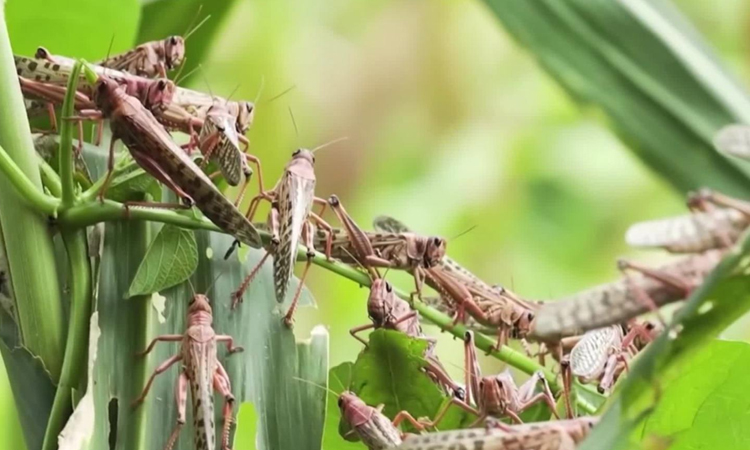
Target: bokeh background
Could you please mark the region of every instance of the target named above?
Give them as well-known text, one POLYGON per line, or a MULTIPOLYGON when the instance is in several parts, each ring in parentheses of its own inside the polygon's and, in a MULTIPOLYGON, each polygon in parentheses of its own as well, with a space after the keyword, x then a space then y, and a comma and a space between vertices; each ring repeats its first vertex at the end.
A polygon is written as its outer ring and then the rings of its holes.
MULTIPOLYGON (((238 1, 222 21, 202 67, 204 75, 191 77, 189 85, 225 96, 236 89, 233 98, 254 99, 260 92, 255 123, 249 133, 253 152, 262 158, 269 188, 296 146, 312 147, 343 136, 349 139, 317 153, 318 195, 338 194, 358 223, 368 228, 373 217, 385 213, 399 218, 418 231, 457 238, 449 241, 449 254, 488 281, 504 285, 524 295, 539 299, 555 298, 616 276, 615 258, 625 256, 651 261, 664 257, 659 252, 639 253, 625 247, 622 235, 631 222, 683 212, 683 196, 643 164, 609 131, 601 115, 581 108, 506 33, 484 3, 474 0, 383 0, 364 2, 349 0, 238 1), (268 101, 291 86, 295 88, 278 99, 268 101), (298 132, 289 117, 292 109, 298 132)), ((319 306, 299 313, 295 332, 303 339, 316 324, 325 324, 331 333, 331 364, 354 360, 361 345, 349 336, 348 329, 366 322, 366 290, 324 271, 314 270, 308 280, 319 306)), ((749 83, 748 60, 750 53, 750 2, 725 0, 719 4, 700 0, 680 0, 675 2, 743 82, 749 83)), ((0 449, 18 448, 23 443, 7 380, 0 364, 0 449)), ((443 336, 439 349, 443 358, 460 365, 462 345, 443 336)), ((459 378, 462 371, 448 363, 449 370, 459 378)), ((394 281, 408 287, 408 280, 394 276, 394 281)), ((487 370, 499 370, 499 364, 487 362, 487 370)))

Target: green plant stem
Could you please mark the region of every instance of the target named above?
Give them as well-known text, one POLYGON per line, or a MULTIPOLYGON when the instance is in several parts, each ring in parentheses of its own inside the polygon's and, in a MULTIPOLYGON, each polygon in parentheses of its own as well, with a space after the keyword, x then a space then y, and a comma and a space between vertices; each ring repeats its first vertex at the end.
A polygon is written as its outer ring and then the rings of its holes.
MULTIPOLYGON (((90 203, 61 211, 58 221, 66 227, 84 227, 103 221, 145 220, 172 224, 190 229, 200 229, 214 231, 221 231, 207 219, 196 219, 186 214, 168 210, 139 208, 131 210, 127 216, 123 204, 108 200, 103 203, 90 203)), ((558 392, 562 389, 553 373, 533 360, 507 346, 495 350, 493 340, 481 334, 476 334, 475 343, 478 348, 507 363, 529 374, 539 370, 544 373, 553 391, 558 392)), ((413 306, 422 316, 442 329, 463 340, 467 328, 462 325, 453 326, 451 318, 421 302, 414 302, 413 306)), ((329 261, 322 253, 316 253, 312 261, 315 264, 364 286, 370 286, 370 280, 367 275, 345 264, 335 261, 329 261)), ((581 409, 593 414, 596 408, 578 397, 577 401, 581 409)), ((263 242, 268 242, 269 234, 259 229, 263 242)), ((306 259, 306 250, 301 249, 298 254, 299 259, 306 259)), ((404 299, 410 298, 407 294, 397 291, 398 295, 404 299)))
POLYGON ((82 65, 81 61, 77 61, 74 66, 68 81, 68 85, 61 112, 59 160, 59 172, 62 184, 62 203, 65 207, 74 205, 75 199, 75 188, 73 176, 74 167, 72 150, 73 130, 73 125, 67 118, 74 116, 75 97, 77 90, 82 65))
POLYGON ((68 257, 71 290, 70 295, 71 306, 68 333, 62 370, 44 440, 42 450, 54 450, 57 446, 57 437, 62 430, 71 412, 72 404, 72 390, 76 389, 83 393, 83 382, 87 364, 87 357, 89 326, 92 304, 92 285, 91 270, 88 256, 86 235, 84 229, 74 231, 63 231, 62 235, 68 257))
MULTIPOLYGON (((48 216, 55 214, 59 201, 43 194, 37 157, 30 133, 30 128, 15 68, 14 58, 5 22, 5 13, 3 9, 0 13, 0 112, 0 145, 4 150, 0 155, 0 170, 4 171, 0 179, 0 225, 6 238, 5 244, 15 296, 18 325, 23 343, 32 353, 40 357, 54 382, 58 381, 63 363, 65 324, 53 244, 48 227, 48 216)), ((13 386, 18 398, 23 398, 23 387, 13 386)))
MULTIPOLYGON (((55 217, 61 201, 45 194, 24 173, 5 150, 0 145, 0 170, 13 187, 13 192, 21 197, 19 198, 33 208, 47 215, 55 217)), ((0 182, 4 183, 4 179, 0 182)))
POLYGON ((59 198, 62 194, 61 180, 53 168, 40 156, 38 157, 40 173, 44 187, 54 196, 59 198))

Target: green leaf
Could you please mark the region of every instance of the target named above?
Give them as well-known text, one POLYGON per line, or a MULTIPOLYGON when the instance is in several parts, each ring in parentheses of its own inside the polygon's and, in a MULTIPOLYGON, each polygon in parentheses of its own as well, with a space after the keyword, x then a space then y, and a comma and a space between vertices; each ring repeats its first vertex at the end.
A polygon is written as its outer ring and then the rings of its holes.
POLYGON ((237 433, 234 443, 234 448, 250 450, 254 450, 256 447, 256 426, 259 418, 253 404, 249 402, 245 402, 240 405, 237 415, 237 428, 242 429, 242 433, 237 433))
POLYGON ((188 279, 196 269, 198 262, 198 258, 195 237, 192 231, 183 229, 172 225, 164 225, 151 244, 129 288, 127 297, 142 295, 160 291, 176 285, 188 279))
MULTIPOLYGON (((581 446, 579 450, 592 450, 602 448, 621 449, 628 448, 631 432, 645 420, 649 423, 654 413, 665 406, 663 401, 655 402, 676 382, 670 380, 679 378, 693 371, 713 365, 722 366, 719 361, 707 362, 703 350, 720 332, 750 309, 750 248, 750 238, 746 237, 743 242, 733 249, 707 278, 702 286, 695 290, 684 306, 679 311, 670 327, 681 330, 676 339, 669 336, 676 331, 665 333, 647 348, 632 367, 628 376, 610 399, 607 411, 601 423, 581 446)), ((706 405, 700 402, 693 409, 703 409, 706 405)), ((695 384, 691 389, 700 389, 695 384)), ((746 401, 738 397, 737 402, 746 401)), ((715 381, 720 383, 723 379, 719 378, 715 381)))
POLYGON ((138 43, 161 39, 173 35, 183 36, 189 31, 189 27, 195 26, 206 17, 211 17, 204 23, 191 35, 186 43, 186 62, 181 70, 183 74, 188 74, 203 61, 210 50, 213 36, 219 31, 224 20, 228 15, 235 2, 234 0, 226 0, 207 2, 200 0, 161 0, 143 4, 142 17, 138 38, 138 43))
POLYGON ((40 358, 35 356, 25 348, 19 346, 15 324, 5 311, 0 310, 0 353, 6 369, 8 378, 13 386, 19 418, 23 426, 23 431, 27 448, 32 449, 41 448, 47 422, 55 395, 55 387, 52 382, 49 374, 40 358))
POLYGON ((749 167, 728 160, 713 149, 712 138, 721 127, 729 123, 750 121, 750 102, 746 94, 718 62, 717 58, 668 3, 640 0, 621 2, 606 0, 485 0, 488 6, 515 39, 532 53, 543 67, 580 103, 600 109, 615 132, 645 162, 682 192, 705 186, 740 196, 750 196, 749 167))
MULTIPOLYGON (((394 330, 385 330, 379 329, 370 334, 368 348, 361 352, 353 368, 351 389, 366 403, 373 406, 384 404, 384 414, 392 418, 402 410, 408 411, 416 418, 425 417, 433 419, 448 398, 423 370, 426 364, 423 356, 428 344, 424 339, 412 338, 394 330)), ((438 427, 442 430, 446 430, 464 427, 477 418, 457 407, 452 407, 438 427)))
POLYGON ((731 342, 715 340, 689 360, 675 366, 661 382, 664 388, 657 407, 642 427, 636 431, 634 438, 638 439, 665 440, 671 443, 669 450, 685 450, 699 448, 720 448, 726 450, 745 450, 750 439, 750 428, 743 425, 743 418, 750 409, 750 379, 747 375, 750 370, 750 345, 742 342, 731 342))
POLYGON ((6 5, 6 16, 13 49, 16 54, 33 55, 38 46, 45 46, 53 53, 93 61, 105 57, 112 41, 112 54, 131 48, 135 39, 140 13, 140 6, 137 0, 81 0, 73 2, 65 0, 9 0, 6 5))

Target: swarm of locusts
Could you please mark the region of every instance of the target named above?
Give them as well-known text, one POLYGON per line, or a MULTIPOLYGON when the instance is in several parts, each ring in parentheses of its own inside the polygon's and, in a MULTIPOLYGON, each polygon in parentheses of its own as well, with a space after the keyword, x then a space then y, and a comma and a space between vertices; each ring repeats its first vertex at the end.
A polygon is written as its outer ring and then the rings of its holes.
MULTIPOLYGON (((469 429, 437 432, 446 408, 432 418, 413 418, 406 410, 389 419, 382 412, 382 405, 370 406, 349 390, 338 395, 338 405, 351 430, 369 449, 575 449, 596 423, 596 417, 576 417, 568 395, 573 382, 593 383, 600 393, 609 393, 632 359, 663 330, 659 307, 688 298, 750 223, 750 204, 707 190, 689 196, 690 215, 636 224, 627 232, 626 241, 635 247, 656 247, 685 254, 659 267, 649 267, 630 261, 618 261, 622 278, 558 300, 535 301, 485 281, 447 256, 445 238, 417 233, 393 217, 375 217, 372 231, 363 230, 347 212, 338 196, 316 197, 315 150, 296 149, 272 189, 264 186, 260 159, 250 154, 246 133, 254 121, 255 103, 248 101, 230 100, 180 87, 166 77, 185 60, 185 39, 175 35, 89 65, 98 76, 96 83, 81 83, 75 98, 76 120, 96 121, 100 137, 103 120, 108 119, 112 134, 107 175, 98 196, 104 203, 113 174, 116 141, 121 141, 138 166, 176 194, 179 203, 126 203, 126 207, 195 208, 239 243, 263 250, 265 254, 229 298, 213 299, 236 308, 244 307, 243 300, 260 267, 271 258, 276 299, 281 303, 292 297, 283 322, 291 328, 302 285, 314 257, 320 254, 364 271, 372 280, 366 308, 372 323, 352 329, 350 334, 367 346, 369 342, 357 333, 374 328, 385 328, 427 341, 424 372, 450 398, 452 403, 476 416, 469 429), (510 372, 482 376, 474 349, 475 333, 493 333, 497 348, 518 341, 530 356, 557 360, 564 390, 554 393, 542 370, 518 384, 510 372), (465 378, 461 384, 453 380, 436 355, 435 340, 424 335, 418 313, 411 306, 420 301, 436 307, 470 329, 465 335, 465 378), (401 270, 413 276, 413 291, 408 299, 399 297, 385 277, 388 270, 401 270), (557 420, 524 425, 520 413, 541 402, 557 420), (299 250, 307 257, 298 289, 288 292, 299 250), (238 197, 230 200, 216 185, 217 179, 242 188, 238 197), (240 203, 254 175, 259 188, 243 212, 240 203), (258 207, 264 200, 271 205, 264 224, 253 223, 258 207), (179 146, 171 137, 174 130, 188 135, 188 143, 179 146), (407 435, 398 427, 405 419, 420 433, 407 435), (341 226, 332 227, 323 217, 326 210, 341 226), (564 412, 556 410, 558 401, 565 405, 564 412), (207 174, 209 163, 217 169, 207 174), (651 319, 638 318, 653 312, 651 319)), ((151 351, 157 341, 181 341, 181 351, 158 366, 134 404, 138 405, 147 395, 155 376, 179 361, 181 368, 175 391, 178 422, 171 435, 165 435, 165 448, 171 450, 185 421, 188 389, 191 399, 197 449, 229 448, 234 399, 229 377, 217 357, 217 344, 226 343, 230 353, 241 351, 230 336, 218 334, 212 327, 212 306, 207 296, 197 295, 190 301, 185 334, 156 337, 141 356, 151 351), (214 390, 224 398, 222 427, 218 434, 214 421, 214 390)), ((49 114, 54 128, 56 107, 61 106, 75 61, 40 47, 33 57, 16 57, 17 74, 30 115, 49 114)))

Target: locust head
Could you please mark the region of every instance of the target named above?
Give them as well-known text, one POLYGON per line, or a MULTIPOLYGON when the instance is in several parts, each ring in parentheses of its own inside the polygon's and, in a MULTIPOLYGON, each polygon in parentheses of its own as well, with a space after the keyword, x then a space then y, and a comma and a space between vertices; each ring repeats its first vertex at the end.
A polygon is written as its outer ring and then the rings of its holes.
POLYGON ((188 310, 188 316, 195 315, 199 313, 206 313, 211 317, 212 309, 209 302, 208 297, 202 294, 195 294, 191 300, 188 310))
POLYGON ((240 134, 244 135, 252 124, 254 119, 254 103, 246 101, 237 102, 239 109, 236 119, 237 119, 237 130, 240 134))
POLYGON ((494 376, 490 376, 482 377, 478 384, 478 396, 485 410, 489 413, 501 413, 507 409, 512 400, 516 390, 516 386, 511 374, 506 371, 494 376))
POLYGON ((566 430, 575 443, 580 443, 589 435, 590 431, 599 421, 599 417, 582 417, 568 421, 563 425, 566 430))
POLYGON ((393 288, 390 283, 380 278, 377 278, 372 281, 367 305, 368 309, 368 313, 371 319, 379 324, 383 324, 391 313, 393 308, 393 288))
POLYGON ((109 117, 116 107, 117 97, 118 90, 121 94, 125 93, 116 81, 101 75, 94 86, 93 96, 93 100, 97 107, 105 117, 109 117))
POLYGON ((185 56, 185 44, 184 39, 180 36, 172 36, 164 40, 164 55, 165 65, 168 70, 172 70, 183 63, 185 56))
POLYGON ((285 171, 296 174, 296 176, 310 180, 315 180, 314 168, 315 158, 312 152, 307 149, 297 149, 292 155, 292 159, 288 162, 285 171))
POLYGON ((436 266, 438 264, 442 261, 446 253, 446 248, 447 244, 445 239, 437 236, 429 237, 425 250, 423 263, 427 268, 436 266))
POLYGON ((373 413, 373 408, 369 406, 353 393, 349 391, 345 391, 340 394, 338 401, 338 405, 345 420, 353 427, 358 427, 370 421, 370 419, 373 413))
POLYGON ((172 80, 161 78, 149 84, 146 93, 146 98, 143 103, 145 107, 151 110, 154 109, 161 109, 172 101, 176 87, 172 80))

